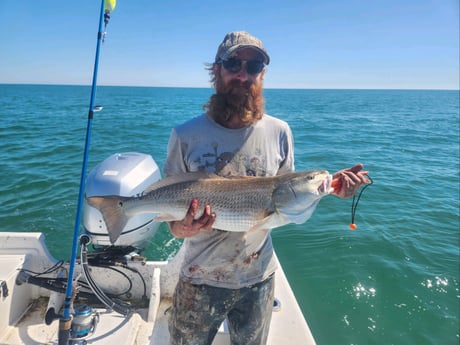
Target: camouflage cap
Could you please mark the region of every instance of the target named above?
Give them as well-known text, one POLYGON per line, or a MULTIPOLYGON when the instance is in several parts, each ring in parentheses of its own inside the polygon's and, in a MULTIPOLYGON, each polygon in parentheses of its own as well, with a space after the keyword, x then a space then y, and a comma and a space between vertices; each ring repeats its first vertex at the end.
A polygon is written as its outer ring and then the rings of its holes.
POLYGON ((245 48, 251 48, 256 50, 261 53, 264 58, 264 62, 267 66, 270 62, 270 58, 261 41, 257 38, 244 31, 237 32, 233 32, 227 33, 223 41, 219 47, 215 58, 215 62, 219 62, 227 59, 239 50, 245 48))

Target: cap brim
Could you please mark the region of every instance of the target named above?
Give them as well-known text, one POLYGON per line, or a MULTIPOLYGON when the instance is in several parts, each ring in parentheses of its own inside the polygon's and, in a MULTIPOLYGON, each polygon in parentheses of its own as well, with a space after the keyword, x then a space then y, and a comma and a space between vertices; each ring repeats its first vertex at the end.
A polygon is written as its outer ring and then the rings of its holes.
POLYGON ((269 65, 270 59, 267 53, 263 50, 258 47, 251 45, 237 45, 227 50, 226 54, 225 54, 221 56, 220 57, 221 60, 225 60, 229 58, 237 52, 242 49, 249 48, 255 50, 261 54, 263 56, 265 65, 269 65))

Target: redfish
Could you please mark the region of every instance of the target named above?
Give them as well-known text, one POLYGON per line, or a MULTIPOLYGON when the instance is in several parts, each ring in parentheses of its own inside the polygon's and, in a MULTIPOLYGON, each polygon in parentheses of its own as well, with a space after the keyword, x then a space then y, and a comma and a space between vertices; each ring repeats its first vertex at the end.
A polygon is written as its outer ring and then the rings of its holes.
POLYGON ((301 224, 309 219, 321 198, 333 191, 331 186, 332 176, 326 171, 315 170, 311 171, 288 173, 271 177, 221 177, 213 174, 203 173, 187 173, 162 179, 149 187, 142 195, 130 197, 110 196, 93 196, 87 198, 88 204, 99 210, 106 224, 112 245, 117 240, 130 217, 140 213, 152 213, 155 221, 170 221, 183 220, 193 198, 197 198, 201 206, 196 215, 200 216, 205 205, 209 204, 216 216, 213 228, 227 231, 244 232, 273 228, 292 223, 301 224))

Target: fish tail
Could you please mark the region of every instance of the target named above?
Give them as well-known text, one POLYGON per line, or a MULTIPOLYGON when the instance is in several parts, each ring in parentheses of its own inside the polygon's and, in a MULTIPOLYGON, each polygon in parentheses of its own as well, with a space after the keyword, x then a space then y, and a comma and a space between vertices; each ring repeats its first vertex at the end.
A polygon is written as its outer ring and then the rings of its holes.
POLYGON ((110 240, 111 244, 114 244, 121 234, 123 229, 127 223, 129 219, 126 214, 124 204, 124 198, 112 196, 110 197, 90 197, 86 199, 89 205, 94 207, 100 211, 102 215, 106 225, 110 240))

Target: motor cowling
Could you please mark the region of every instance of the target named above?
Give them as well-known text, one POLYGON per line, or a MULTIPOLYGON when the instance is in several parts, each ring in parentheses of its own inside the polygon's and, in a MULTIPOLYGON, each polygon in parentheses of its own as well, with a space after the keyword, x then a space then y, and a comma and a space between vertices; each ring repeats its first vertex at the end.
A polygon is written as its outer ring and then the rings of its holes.
MULTIPOLYGON (((152 184, 161 179, 161 174, 157 164, 150 155, 134 152, 127 152, 125 153, 116 153, 106 159, 93 168, 88 175, 86 183, 86 197, 99 196, 113 196, 132 197, 140 194, 152 184)), ((159 227, 160 223, 153 221, 155 215, 151 214, 138 214, 129 219, 120 236, 113 245, 123 247, 131 246, 141 250, 144 250, 159 227)), ((85 232, 90 237, 93 244, 100 246, 111 246, 106 225, 101 213, 95 208, 88 205, 85 200, 83 208, 83 224, 85 232)))

